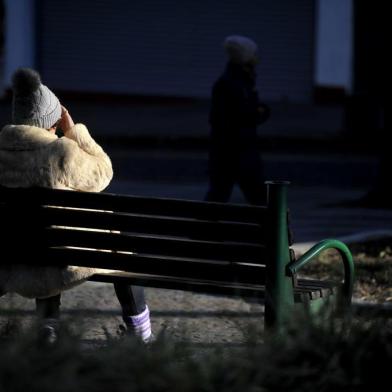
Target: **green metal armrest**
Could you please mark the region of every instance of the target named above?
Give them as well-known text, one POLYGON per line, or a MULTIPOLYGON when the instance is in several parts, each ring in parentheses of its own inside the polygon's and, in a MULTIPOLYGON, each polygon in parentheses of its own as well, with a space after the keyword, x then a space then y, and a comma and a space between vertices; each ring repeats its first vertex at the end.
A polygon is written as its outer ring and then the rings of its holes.
POLYGON ((292 277, 303 267, 325 250, 330 249, 334 249, 338 251, 342 259, 344 267, 344 276, 343 289, 342 294, 350 304, 353 290, 354 276, 354 264, 351 252, 343 242, 333 239, 326 239, 316 244, 298 259, 292 262, 287 266, 288 272, 292 277))

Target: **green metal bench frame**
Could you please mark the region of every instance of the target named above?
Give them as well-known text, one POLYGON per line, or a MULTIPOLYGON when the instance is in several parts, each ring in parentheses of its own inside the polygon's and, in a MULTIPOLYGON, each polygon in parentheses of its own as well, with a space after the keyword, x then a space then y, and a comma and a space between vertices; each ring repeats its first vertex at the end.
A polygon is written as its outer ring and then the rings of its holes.
MULTIPOLYGON (((266 308, 266 325, 283 325, 290 309, 294 306, 293 300, 294 294, 293 289, 296 283, 296 276, 302 267, 315 260, 323 252, 329 249, 334 249, 339 252, 344 268, 344 278, 341 290, 339 294, 337 307, 343 310, 348 308, 351 304, 354 280, 354 264, 352 255, 348 247, 341 241, 334 239, 326 239, 316 244, 298 259, 291 259, 288 233, 287 214, 288 209, 287 202, 287 192, 288 182, 267 182, 268 188, 268 204, 271 215, 271 221, 277 223, 273 228, 273 233, 271 239, 271 264, 269 269, 267 269, 267 276, 266 289, 270 296, 273 307, 266 308)), ((321 299, 310 303, 312 310, 318 311, 325 301, 321 299)))

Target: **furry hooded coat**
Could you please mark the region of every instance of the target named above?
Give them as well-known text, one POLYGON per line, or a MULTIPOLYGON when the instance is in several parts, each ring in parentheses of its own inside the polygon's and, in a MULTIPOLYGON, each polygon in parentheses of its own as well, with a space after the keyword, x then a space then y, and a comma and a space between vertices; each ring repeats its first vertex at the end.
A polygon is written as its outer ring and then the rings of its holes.
MULTIPOLYGON (((59 138, 45 129, 27 125, 6 125, 0 133, 0 184, 9 187, 31 187, 35 186, 59 189, 100 192, 108 186, 113 176, 112 165, 109 157, 90 135, 86 127, 82 124, 75 124, 67 133, 66 137, 59 138)), ((29 298, 42 298, 55 295, 80 283, 98 271, 97 269, 69 266, 65 268, 53 267, 33 267, 25 265, 16 265, 7 267, 0 267, 0 293, 13 292, 29 298)))

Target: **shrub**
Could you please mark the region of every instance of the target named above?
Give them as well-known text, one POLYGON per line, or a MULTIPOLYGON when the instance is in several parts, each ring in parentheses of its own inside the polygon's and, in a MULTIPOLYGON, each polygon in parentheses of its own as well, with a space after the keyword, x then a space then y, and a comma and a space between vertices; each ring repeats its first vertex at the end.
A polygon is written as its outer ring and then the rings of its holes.
POLYGON ((197 392, 228 391, 254 392, 269 391, 346 391, 359 390, 387 379, 392 353, 392 329, 389 319, 369 319, 331 320, 317 323, 310 320, 297 321, 283 334, 263 335, 263 341, 251 331, 247 344, 240 348, 229 348, 204 352, 192 346, 172 342, 161 335, 156 342, 147 347, 132 339, 118 339, 108 335, 104 346, 89 347, 80 337, 74 336, 65 329, 59 342, 51 346, 43 346, 34 338, 35 334, 31 332, 27 335, 9 328, 3 332, 0 342, 0 391, 14 392, 19 391, 45 392, 50 391, 147 391, 197 392))

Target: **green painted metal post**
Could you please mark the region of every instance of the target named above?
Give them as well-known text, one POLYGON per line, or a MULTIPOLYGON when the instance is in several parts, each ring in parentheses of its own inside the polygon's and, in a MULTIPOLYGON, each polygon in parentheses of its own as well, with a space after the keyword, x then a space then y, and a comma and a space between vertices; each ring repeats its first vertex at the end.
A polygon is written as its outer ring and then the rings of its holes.
POLYGON ((294 302, 292 281, 291 277, 287 274, 287 266, 290 262, 290 257, 288 237, 287 214, 287 189, 290 182, 282 181, 280 182, 267 182, 269 223, 268 232, 269 230, 268 248, 269 250, 266 281, 265 316, 265 324, 266 328, 275 327, 279 329, 283 324, 289 313, 292 310, 294 302))

